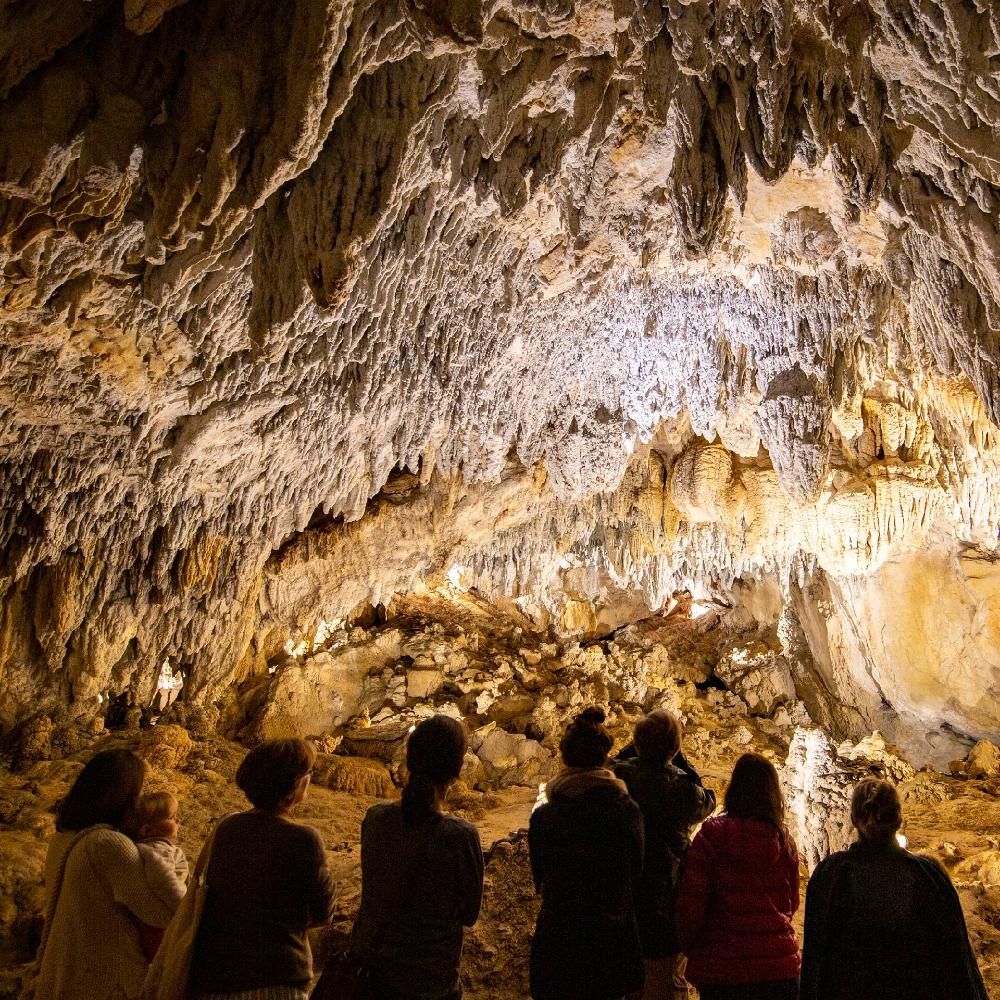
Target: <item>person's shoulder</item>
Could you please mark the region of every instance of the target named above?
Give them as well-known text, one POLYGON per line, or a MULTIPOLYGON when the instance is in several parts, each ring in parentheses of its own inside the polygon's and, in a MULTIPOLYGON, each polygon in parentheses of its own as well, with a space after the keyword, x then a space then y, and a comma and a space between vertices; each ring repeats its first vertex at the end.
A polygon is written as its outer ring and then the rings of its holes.
POLYGON ((97 857, 99 866, 109 860, 127 860, 136 861, 140 855, 138 846, 130 837, 110 826, 101 825, 82 832, 80 839, 84 842, 88 854, 92 859, 97 857))
POLYGON ((852 863, 853 857, 848 849, 831 853, 817 865, 810 877, 810 883, 831 876, 844 867, 852 863))
POLYGON ((444 835, 449 838, 458 840, 480 842, 479 829, 472 823, 467 820, 452 814, 447 814, 442 817, 441 828, 444 835))
POLYGON ((638 758, 616 759, 612 764, 612 769, 615 775, 621 779, 626 781, 637 778, 640 773, 640 767, 638 758))
POLYGON ((380 827, 401 822, 401 806, 399 801, 375 803, 367 811, 363 821, 365 826, 372 827, 380 827))

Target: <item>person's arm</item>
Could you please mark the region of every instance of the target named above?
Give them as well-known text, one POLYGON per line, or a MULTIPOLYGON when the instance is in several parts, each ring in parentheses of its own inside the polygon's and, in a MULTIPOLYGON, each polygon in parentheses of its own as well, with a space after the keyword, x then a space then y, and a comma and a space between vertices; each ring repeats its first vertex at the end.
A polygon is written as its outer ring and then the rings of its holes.
POLYGON ((700 786, 702 784, 702 780, 699 774, 686 758, 682 751, 678 750, 671 762, 673 765, 681 770, 695 783, 700 786))
POLYGON ((827 930, 831 916, 829 912, 831 901, 829 865, 825 861, 814 872, 807 885, 800 981, 800 1000, 820 1000, 820 990, 823 974, 823 959, 828 948, 827 930))
POLYGON ((790 833, 785 831, 786 852, 785 863, 787 875, 788 895, 786 912, 791 915, 798 911, 800 903, 800 877, 799 858, 796 845, 790 833))
POLYGON ((184 894, 184 890, 161 859, 150 852, 156 863, 148 867, 156 888, 147 880, 146 867, 136 844, 123 834, 107 829, 89 837, 86 848, 91 867, 107 887, 113 899, 144 923, 157 928, 166 927, 184 894))
POLYGON ((182 897, 186 890, 185 880, 178 877, 173 861, 154 846, 146 845, 137 845, 142 863, 145 880, 152 894, 162 903, 172 911, 178 905, 174 901, 178 896, 182 897))
POLYGON ((542 806, 531 814, 529 825, 529 853, 533 879, 536 893, 541 894, 548 871, 549 860, 547 849, 546 812, 548 806, 542 806))
POLYGON ((472 828, 463 842, 459 863, 458 881, 459 891, 459 919, 463 926, 472 926, 478 918, 483 898, 484 864, 482 848, 478 831, 472 828))
POLYGON ((633 899, 638 899, 644 864, 645 836, 643 815, 637 805, 634 809, 631 828, 631 853, 630 864, 633 899))
POLYGON ((687 854, 684 870, 676 906, 676 926, 682 949, 685 953, 691 944, 698 939, 705 921, 712 884, 713 859, 710 845, 702 830, 695 838, 687 854))
POLYGON ((305 827, 309 834, 303 870, 306 875, 305 892, 304 896, 307 922, 308 928, 327 924, 332 919, 336 890, 335 884, 328 867, 324 845, 319 833, 313 828, 305 827))

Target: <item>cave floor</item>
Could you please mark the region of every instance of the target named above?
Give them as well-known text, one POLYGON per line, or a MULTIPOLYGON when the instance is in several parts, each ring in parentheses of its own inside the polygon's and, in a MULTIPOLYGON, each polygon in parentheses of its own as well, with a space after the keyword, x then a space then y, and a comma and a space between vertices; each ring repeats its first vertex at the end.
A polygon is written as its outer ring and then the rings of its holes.
MULTIPOLYGON (((935 856, 947 867, 959 891, 973 943, 992 997, 1000 1000, 1000 810, 996 782, 970 781, 925 771, 899 787, 904 801, 905 827, 911 849, 935 856)), ((481 919, 467 936, 464 973, 469 1000, 510 1000, 527 996, 527 961, 537 904, 531 887, 525 839, 511 834, 526 826, 536 795, 535 787, 514 787, 484 794, 467 792, 460 804, 462 813, 478 825, 488 857, 486 894, 481 919)), ((64 760, 39 762, 22 774, 0 769, 0 996, 15 997, 19 966, 30 957, 41 900, 39 878, 47 841, 53 829, 53 807, 92 750, 115 745, 142 746, 136 735, 111 734, 83 753, 64 760)), ((181 844, 193 860, 212 819, 245 806, 232 780, 244 748, 226 740, 211 738, 194 742, 180 767, 165 757, 151 760, 150 786, 172 787, 181 800, 181 844)), ((317 935, 317 953, 345 938, 360 894, 359 833, 362 817, 377 798, 315 786, 297 816, 321 831, 338 886, 337 914, 331 930, 317 935)), ((702 695, 690 713, 686 738, 692 756, 708 784, 720 791, 734 760, 748 748, 776 754, 781 742, 744 717, 735 732, 730 720, 702 695)))

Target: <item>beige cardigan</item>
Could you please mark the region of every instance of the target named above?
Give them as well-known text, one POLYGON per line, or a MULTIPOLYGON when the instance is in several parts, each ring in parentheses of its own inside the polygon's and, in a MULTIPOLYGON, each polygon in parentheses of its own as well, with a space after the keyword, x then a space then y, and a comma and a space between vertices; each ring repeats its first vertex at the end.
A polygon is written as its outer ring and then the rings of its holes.
MULTIPOLYGON (((107 825, 98 825, 79 839, 69 854, 38 977, 35 1000, 129 1000, 139 995, 148 964, 140 947, 137 929, 129 914, 150 925, 165 928, 184 893, 180 887, 164 889, 164 882, 154 886, 148 884, 139 850, 131 839, 107 825)), ((76 833, 58 833, 52 838, 45 864, 46 912, 50 911, 50 899, 61 866, 76 833)))

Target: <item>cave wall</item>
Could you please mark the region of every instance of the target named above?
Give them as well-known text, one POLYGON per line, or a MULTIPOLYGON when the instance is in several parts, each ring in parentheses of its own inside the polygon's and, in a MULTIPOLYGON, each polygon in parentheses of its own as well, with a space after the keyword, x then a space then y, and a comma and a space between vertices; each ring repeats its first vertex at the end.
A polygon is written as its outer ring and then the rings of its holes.
MULTIPOLYGON (((512 594, 546 587, 566 552, 659 599, 685 581, 724 590, 742 576, 828 574, 848 633, 879 604, 870 592, 895 554, 919 548, 931 527, 988 559, 997 547, 996 391, 1000 302, 1000 12, 961 0, 794 4, 659 0, 266 0, 238 6, 224 0, 73 0, 0 11, 0 714, 8 720, 49 701, 92 712, 101 691, 148 693, 164 655, 190 670, 192 696, 209 701, 293 635, 456 563, 512 594), (415 482, 413 502, 397 502, 408 474, 415 482)), ((997 723, 963 696, 944 715, 976 729, 997 723)), ((859 636, 844 662, 891 655, 870 636, 859 636)), ((939 705, 922 668, 913 693, 939 705)))

